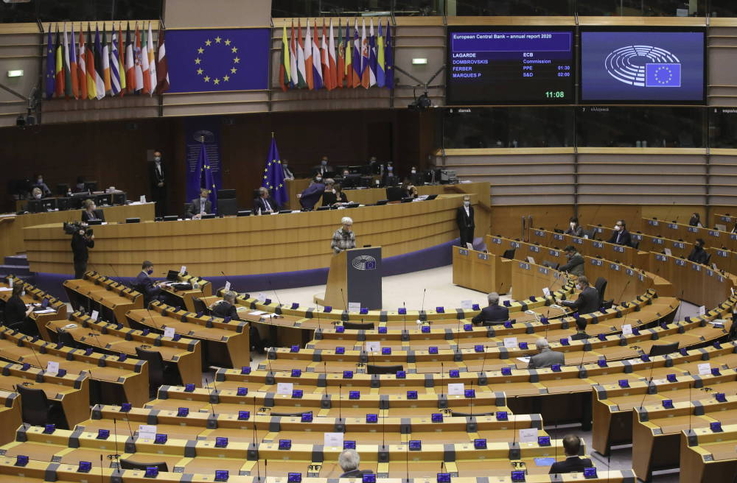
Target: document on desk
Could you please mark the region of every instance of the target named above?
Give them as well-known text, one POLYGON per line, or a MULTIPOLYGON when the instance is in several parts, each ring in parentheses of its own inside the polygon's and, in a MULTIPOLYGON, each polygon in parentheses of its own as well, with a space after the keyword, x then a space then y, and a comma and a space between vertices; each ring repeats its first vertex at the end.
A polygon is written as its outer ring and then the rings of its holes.
POLYGON ((524 363, 529 364, 530 360, 530 357, 518 357, 517 360, 524 363))
POLYGON ((267 314, 267 312, 265 311, 256 310, 258 311, 249 312, 248 315, 259 316, 261 316, 267 314))
POLYGON ((33 313, 36 314, 44 314, 55 313, 56 311, 55 309, 51 308, 46 308, 48 309, 34 310, 33 313))

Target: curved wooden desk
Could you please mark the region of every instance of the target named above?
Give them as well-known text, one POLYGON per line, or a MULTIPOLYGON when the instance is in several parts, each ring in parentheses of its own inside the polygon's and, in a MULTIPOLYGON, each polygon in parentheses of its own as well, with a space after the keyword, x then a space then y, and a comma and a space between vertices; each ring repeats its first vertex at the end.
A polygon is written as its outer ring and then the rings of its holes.
MULTIPOLYGON (((231 274, 261 274, 323 268, 329 266, 331 257, 330 242, 333 232, 339 227, 341 216, 352 216, 359 245, 382 246, 384 258, 408 253, 449 242, 457 237, 456 210, 462 199, 462 194, 449 194, 430 201, 361 207, 351 209, 282 214, 266 216, 233 217, 172 222, 147 222, 136 224, 109 224, 94 227, 96 245, 90 252, 90 268, 109 275, 134 277, 139 272, 141 260, 151 260, 159 267, 179 267, 184 264, 190 272, 205 276, 220 276, 224 267, 231 274)), ((48 273, 72 273, 70 240, 57 223, 23 229, 24 241, 32 271, 48 273)))

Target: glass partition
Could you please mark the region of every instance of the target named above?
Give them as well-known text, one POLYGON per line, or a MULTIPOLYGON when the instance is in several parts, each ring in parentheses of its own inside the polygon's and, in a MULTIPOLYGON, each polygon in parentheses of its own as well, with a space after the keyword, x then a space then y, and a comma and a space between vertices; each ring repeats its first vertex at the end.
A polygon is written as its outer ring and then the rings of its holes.
POLYGON ((710 118, 709 140, 711 148, 728 148, 733 149, 737 148, 737 108, 709 108, 710 118))

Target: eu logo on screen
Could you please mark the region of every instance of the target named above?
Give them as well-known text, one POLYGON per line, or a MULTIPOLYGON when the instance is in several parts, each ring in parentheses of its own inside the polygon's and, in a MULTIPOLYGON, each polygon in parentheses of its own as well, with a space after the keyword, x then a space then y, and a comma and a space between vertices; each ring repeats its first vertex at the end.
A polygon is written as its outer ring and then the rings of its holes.
POLYGON ((648 63, 646 66, 646 87, 681 87, 681 63, 648 63))

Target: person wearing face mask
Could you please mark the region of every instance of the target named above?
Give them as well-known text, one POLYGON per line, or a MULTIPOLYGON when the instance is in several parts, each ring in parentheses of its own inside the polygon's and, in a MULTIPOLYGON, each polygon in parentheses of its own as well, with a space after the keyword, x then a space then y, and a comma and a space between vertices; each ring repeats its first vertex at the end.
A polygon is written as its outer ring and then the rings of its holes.
POLYGON ((154 161, 150 168, 151 197, 151 201, 156 202, 155 208, 156 212, 156 216, 164 216, 166 211, 167 195, 167 186, 166 171, 163 164, 161 151, 157 150, 154 153, 154 161))
POLYGON ((323 177, 317 174, 311 184, 303 192, 298 194, 297 196, 303 209, 308 211, 313 209, 320 199, 326 189, 326 185, 323 181, 323 177))
POLYGON ((34 188, 39 188, 42 194, 42 197, 47 197, 51 195, 52 193, 44 181, 43 176, 44 175, 38 174, 35 181, 33 185, 34 188))
POLYGON ((383 185, 387 187, 394 186, 398 185, 398 177, 394 174, 394 169, 391 163, 389 163, 386 168, 383 175, 383 185))
POLYGON ((688 257, 688 260, 696 263, 703 264, 707 264, 709 259, 708 253, 704 250, 705 243, 703 239, 699 238, 694 242, 694 247, 688 257))
POLYGON ((576 301, 561 301, 561 305, 571 308, 575 312, 577 312, 582 315, 598 311, 599 309, 599 295, 597 290, 589 285, 588 279, 584 276, 579 276, 577 282, 577 288, 580 292, 580 293, 576 301))
POLYGON ((571 217, 569 221, 569 227, 564 233, 564 234, 573 236, 581 238, 584 236, 583 228, 579 225, 577 217, 571 217))
POLYGON ((36 187, 34 187, 31 192, 31 198, 35 200, 39 200, 42 199, 42 191, 40 188, 36 187))
POLYGON ((285 181, 286 180, 294 180, 294 175, 292 171, 290 170, 288 160, 283 158, 282 163, 282 167, 285 181))
POLYGON ((694 212, 691 217, 689 221, 689 226, 700 227, 704 227, 701 223, 700 217, 699 213, 694 212))
POLYGON ((314 176, 318 175, 324 178, 327 174, 333 172, 333 168, 328 164, 328 156, 323 156, 320 163, 312 168, 314 176))
POLYGON ((422 185, 423 183, 422 175, 418 173, 416 168, 412 166, 409 178, 412 184, 415 185, 422 185))
POLYGON ((188 213, 192 219, 201 219, 202 215, 212 213, 212 203, 209 199, 209 190, 205 188, 201 188, 199 197, 192 200, 190 204, 189 212, 188 213))
POLYGON ((622 220, 618 220, 615 225, 614 229, 614 233, 608 241, 608 243, 612 243, 625 246, 630 246, 632 245, 630 233, 626 230, 626 223, 622 220))
POLYGON ((353 220, 349 217, 343 217, 341 220, 342 226, 334 232, 331 242, 331 248, 334 254, 337 254, 343 251, 357 247, 356 246, 356 239, 355 234, 352 230, 353 220))
POLYGON ((559 267, 559 270, 563 272, 567 272, 573 275, 580 276, 584 275, 585 262, 583 256, 579 253, 577 251, 574 246, 570 245, 564 248, 568 261, 567 263, 559 267))
POLYGON ((137 275, 136 280, 135 288, 144 295, 144 306, 148 306, 149 302, 158 298, 161 293, 161 287, 154 283, 150 277, 154 272, 154 264, 150 261, 147 260, 142 263, 142 271, 137 275))
POLYGON ((344 203, 349 203, 346 194, 342 190, 341 185, 337 183, 333 185, 332 189, 328 189, 327 186, 322 198, 323 201, 322 206, 339 206, 344 203))
POLYGON ((469 195, 464 195, 462 206, 457 209, 457 214, 456 219, 460 234, 460 246, 464 248, 472 248, 474 237, 475 222, 474 217, 474 209, 471 204, 469 195))

